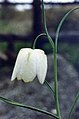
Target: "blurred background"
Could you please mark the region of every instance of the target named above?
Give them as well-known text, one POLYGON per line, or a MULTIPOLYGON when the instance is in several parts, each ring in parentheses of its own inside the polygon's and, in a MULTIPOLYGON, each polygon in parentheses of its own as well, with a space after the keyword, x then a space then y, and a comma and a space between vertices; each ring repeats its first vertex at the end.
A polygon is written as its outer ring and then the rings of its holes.
MULTIPOLYGON (((11 50, 13 54, 13 52, 15 52, 13 55, 22 47, 32 47, 32 44, 35 38, 38 34, 43 32, 43 28, 41 10, 41 1, 39 0, 19 0, 0 0, 0 53, 7 53, 10 55, 11 50)), ((79 49, 78 45, 79 39, 78 37, 79 33, 79 10, 77 10, 69 16, 65 21, 60 33, 60 37, 59 41, 58 52, 65 56, 78 70, 79 66, 79 61, 78 63, 79 58, 78 53, 79 53, 79 49), (62 44, 63 42, 63 46, 62 44), (71 44, 71 48, 70 46, 71 44), (74 58, 73 56, 74 54, 74 58)), ((78 6, 78 0, 44 0, 45 4, 46 19, 47 23, 48 30, 50 34, 54 39, 56 31, 56 30, 59 23, 61 19, 65 14, 69 10, 74 7, 78 6)), ((51 49, 49 43, 45 40, 39 40, 41 41, 37 43, 37 47, 45 49, 47 53, 51 53, 51 49)))
MULTIPOLYGON (((13 68, 18 51, 22 48, 27 47, 32 47, 33 42, 37 35, 45 31, 43 29, 42 17, 41 4, 41 0, 0 0, 0 73, 1 79, 0 90, 2 91, 0 95, 2 95, 8 97, 12 97, 10 98, 15 99, 18 101, 17 93, 20 88, 16 89, 17 91, 13 92, 9 92, 8 96, 5 90, 9 91, 9 89, 13 90, 16 86, 15 87, 15 83, 8 82, 10 79, 13 68)), ((79 83, 78 79, 79 71, 79 10, 76 10, 66 19, 61 29, 61 31, 59 37, 58 46, 59 62, 60 60, 59 66, 61 70, 61 71, 58 72, 59 79, 63 79, 67 78, 68 79, 63 81, 65 82, 62 82, 62 87, 60 91, 60 94, 62 94, 63 104, 65 99, 66 102, 63 107, 61 104, 61 109, 63 110, 68 109, 68 105, 71 103, 72 98, 76 93, 74 92, 79 90, 79 83), (61 92, 63 91, 65 86, 69 87, 66 93, 67 93, 67 97, 61 92), (70 89, 70 93, 72 94, 71 99, 68 93, 70 89), (68 101, 69 97, 70 99, 70 103, 68 101), (63 65, 62 62, 66 64, 63 65), (61 66, 62 68, 63 66, 63 72, 62 70, 61 66), (70 77, 70 83, 69 80, 68 80, 70 77), (72 78, 74 78, 73 80, 72 82, 72 78), (67 85, 64 84, 68 83, 67 84, 67 85), (63 74, 61 73, 64 72, 63 74)), ((72 8, 79 6, 79 0, 44 0, 45 9, 47 26, 49 33, 53 39, 55 38, 56 30, 59 23, 63 16, 72 8)), ((49 70, 50 70, 47 76, 50 80, 52 72, 51 71, 51 64, 50 66, 52 59, 51 60, 51 55, 52 49, 51 51, 50 45, 45 37, 43 37, 36 43, 36 48, 39 48, 44 49, 48 56, 49 62, 49 70)), ((2 102, 1 105, 3 108, 0 109, 0 119, 18 119, 18 115, 17 118, 14 114, 14 111, 10 113, 6 111, 5 105, 3 106, 2 102), (5 117, 3 111, 4 110, 6 116, 7 114, 9 115, 5 117)), ((30 99, 35 106, 35 102, 33 102, 35 97, 32 95, 33 93, 38 94, 39 90, 35 93, 36 88, 35 85, 37 82, 34 83, 32 87, 31 85, 29 86, 33 88, 34 92, 31 92, 31 91, 28 85, 28 90, 30 90, 30 92, 26 91, 26 93, 28 92, 28 102, 29 100, 29 94, 33 97, 30 99)), ((79 117, 79 107, 77 107, 75 113, 76 116, 72 116, 75 117, 72 119, 78 119, 79 117)), ((43 116, 37 116, 33 115, 35 119, 42 119, 47 118, 42 115, 43 116)), ((52 101, 48 98, 48 99, 45 104, 49 105, 49 110, 52 110, 51 105, 47 102, 51 102, 52 101)), ((24 90, 23 88, 25 84, 21 83, 22 84, 17 84, 21 86, 23 90, 19 90, 25 92, 25 88, 24 90)), ((27 119, 31 119, 29 112, 28 113, 27 111, 28 115, 27 119)), ((48 96, 48 92, 43 92, 43 96, 46 94, 48 96)), ((67 114, 62 114, 64 118, 65 119, 67 114)), ((24 100, 25 98, 26 97, 21 98, 23 99, 19 98, 20 100, 24 100)), ((22 118, 22 114, 19 118, 26 119, 24 118, 26 117, 22 118)), ((42 102, 46 102, 42 100, 42 98, 41 97, 42 102)), ((42 105, 42 103, 41 103, 37 105, 42 105)), ((23 113, 25 114, 25 112, 23 109, 23 113)))

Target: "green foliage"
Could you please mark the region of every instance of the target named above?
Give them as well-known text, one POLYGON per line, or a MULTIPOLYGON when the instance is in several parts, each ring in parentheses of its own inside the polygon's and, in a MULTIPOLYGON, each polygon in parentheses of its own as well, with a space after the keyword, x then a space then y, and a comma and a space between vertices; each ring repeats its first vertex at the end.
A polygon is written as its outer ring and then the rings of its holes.
MULTIPOLYGON (((51 30, 54 31, 55 31, 62 17, 71 9, 75 7, 77 7, 77 5, 71 6, 72 5, 68 6, 64 6, 66 7, 62 6, 54 6, 49 9, 46 10, 46 16, 47 20, 46 18, 48 28, 50 32, 51 30)), ((66 23, 65 21, 62 29, 63 30, 65 31, 72 30, 70 31, 74 30, 72 31, 79 30, 78 24, 79 26, 78 18, 79 20, 79 14, 78 16, 79 12, 77 11, 75 12, 69 16, 66 20, 66 23)))
POLYGON ((15 51, 17 52, 22 48, 26 48, 27 47, 29 48, 33 45, 31 43, 27 43, 23 42, 25 43, 21 42, 16 42, 15 45, 15 51))
MULTIPOLYGON (((32 46, 32 44, 30 43, 20 42, 16 42, 15 44, 14 42, 15 52, 16 53, 22 48, 28 47, 28 48, 32 46)), ((5 52, 8 44, 6 43, 8 42, 0 42, 0 52, 5 52)))
MULTIPOLYGON (((70 63, 74 65, 78 63, 79 59, 79 54, 78 56, 79 52, 79 44, 75 44, 63 43, 59 43, 58 46, 58 53, 65 57, 70 63)), ((47 52, 51 52, 51 49, 49 44, 47 42, 44 46, 44 48, 47 52)))
POLYGON ((1 10, 0 13, 0 33, 9 33, 20 34, 24 35, 22 34, 29 34, 27 33, 31 32, 32 28, 32 11, 31 10, 23 11, 22 12, 14 10, 12 13, 12 11, 8 11, 11 12, 9 14, 10 16, 8 18, 4 19, 1 17, 1 10))
POLYGON ((73 44, 63 43, 59 43, 58 50, 58 52, 62 55, 68 60, 70 61, 68 62, 71 62, 74 66, 79 60, 79 54, 78 56, 79 52, 79 44, 73 44))
POLYGON ((0 42, 0 52, 5 52, 7 45, 7 43, 5 42, 0 42))
MULTIPOLYGON (((8 16, 9 16, 8 18, 3 20, 1 17, 2 13, 1 12, 1 8, 0 10, 0 33, 10 33, 23 34, 27 34, 32 31, 32 27, 33 13, 31 8, 31 10, 19 11, 12 9, 13 10, 9 10, 8 16)), ((75 5, 73 6, 56 6, 50 7, 50 8, 45 10, 46 12, 46 20, 49 32, 51 32, 55 31, 61 19, 65 14, 68 11, 73 7, 77 7, 75 5)), ((75 12, 72 14, 70 16, 66 21, 64 24, 63 29, 63 30, 67 31, 66 30, 68 31, 69 30, 77 30, 78 32, 79 24, 78 20, 79 18, 79 12, 75 11, 77 12, 75 12)))

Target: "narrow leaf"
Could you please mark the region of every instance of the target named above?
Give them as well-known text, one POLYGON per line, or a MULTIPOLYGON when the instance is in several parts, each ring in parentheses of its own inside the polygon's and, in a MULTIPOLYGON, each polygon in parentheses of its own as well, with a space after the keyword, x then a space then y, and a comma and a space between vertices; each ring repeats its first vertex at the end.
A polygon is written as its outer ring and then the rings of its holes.
POLYGON ((0 100, 1 100, 9 104, 14 105, 20 107, 26 108, 34 111, 40 112, 47 115, 51 116, 57 119, 59 119, 58 116, 57 116, 54 114, 50 112, 40 109, 35 107, 22 104, 9 99, 7 99, 3 97, 0 96, 0 100))
POLYGON ((60 30, 64 22, 69 15, 76 10, 79 9, 79 7, 76 7, 72 9, 67 12, 61 20, 57 28, 56 32, 56 36, 55 40, 56 44, 56 49, 57 47, 57 43, 59 35, 60 30))
POLYGON ((74 100, 70 110, 68 115, 68 119, 71 119, 72 113, 74 112, 76 104, 79 98, 79 92, 78 92, 74 100))
POLYGON ((53 95, 54 97, 55 95, 55 93, 53 89, 45 79, 45 84, 49 89, 53 95))

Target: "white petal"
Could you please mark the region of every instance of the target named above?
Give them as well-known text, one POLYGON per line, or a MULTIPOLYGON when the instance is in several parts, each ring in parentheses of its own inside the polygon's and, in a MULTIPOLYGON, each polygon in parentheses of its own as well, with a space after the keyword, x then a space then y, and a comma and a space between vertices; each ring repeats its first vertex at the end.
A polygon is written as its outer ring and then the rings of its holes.
POLYGON ((16 78, 19 80, 23 79, 25 83, 26 82, 29 82, 33 80, 36 76, 36 65, 34 61, 35 59, 32 55, 33 50, 29 48, 24 48, 22 49, 21 49, 17 57, 17 58, 13 72, 11 80, 14 80, 16 78))
POLYGON ((34 51, 36 55, 36 66, 37 64, 36 68, 37 66, 37 70, 36 73, 37 71, 37 76, 40 83, 43 84, 46 76, 47 70, 47 56, 45 55, 43 50, 35 49, 34 51))

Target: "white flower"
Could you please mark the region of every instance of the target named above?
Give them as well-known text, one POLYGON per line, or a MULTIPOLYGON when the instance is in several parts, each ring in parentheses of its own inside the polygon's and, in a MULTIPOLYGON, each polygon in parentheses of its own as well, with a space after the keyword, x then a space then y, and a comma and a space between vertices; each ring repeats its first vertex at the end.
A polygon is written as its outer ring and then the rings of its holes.
POLYGON ((44 52, 43 50, 38 49, 24 48, 20 50, 18 55, 16 61, 12 76, 11 81, 15 80, 17 77, 17 80, 21 80, 21 79, 25 82, 29 82, 33 81, 36 76, 37 76, 40 83, 43 84, 46 76, 47 70, 47 57, 44 52))

